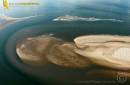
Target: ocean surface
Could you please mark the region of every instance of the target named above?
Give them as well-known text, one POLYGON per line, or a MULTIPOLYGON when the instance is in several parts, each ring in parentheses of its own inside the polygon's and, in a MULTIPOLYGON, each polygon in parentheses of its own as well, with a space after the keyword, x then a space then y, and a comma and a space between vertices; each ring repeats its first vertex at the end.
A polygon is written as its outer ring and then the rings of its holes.
MULTIPOLYGON (((14 10, 11 12, 13 9, 12 7, 10 12, 6 12, 6 14, 10 13, 14 13, 14 14, 13 14, 9 16, 5 15, 1 15, 0 18, 0 84, 3 85, 49 85, 55 85, 61 83, 71 84, 71 85, 76 83, 76 81, 85 80, 89 79, 90 75, 88 78, 89 72, 93 71, 93 69, 80 70, 74 69, 68 69, 51 65, 40 67, 33 67, 25 64, 21 61, 16 53, 15 48, 16 48, 16 44, 20 42, 24 39, 28 37, 30 37, 42 35, 48 35, 52 34, 57 37, 59 37, 65 40, 69 41, 73 41, 74 38, 81 35, 98 34, 126 35, 130 37, 130 1, 128 0, 108 0, 110 1, 102 0, 75 0, 77 1, 72 0, 68 1, 62 0, 58 0, 54 1, 54 0, 49 1, 45 0, 46 5, 41 6, 37 11, 36 9, 37 14, 32 13, 32 12, 29 14, 25 12, 24 14, 20 13, 15 14, 14 10), (57 18, 60 17, 67 16, 65 15, 70 16, 67 20, 59 19, 57 18)), ((107 79, 105 80, 109 80, 114 81, 114 79, 107 79)), ((92 76, 90 77, 94 77, 96 76, 92 76)))

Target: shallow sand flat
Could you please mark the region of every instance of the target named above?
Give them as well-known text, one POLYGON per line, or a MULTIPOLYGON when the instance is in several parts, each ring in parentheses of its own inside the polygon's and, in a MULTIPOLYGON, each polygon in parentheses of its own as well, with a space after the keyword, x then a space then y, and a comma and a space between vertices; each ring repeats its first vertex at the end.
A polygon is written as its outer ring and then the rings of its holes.
POLYGON ((93 35, 91 36, 87 36, 79 37, 75 39, 74 40, 76 44, 79 49, 76 49, 75 52, 90 59, 95 63, 100 65, 116 69, 125 70, 130 70, 130 42, 129 44, 130 38, 127 36, 115 36, 109 35, 111 36, 105 35, 106 36, 100 35, 93 35), (94 45, 93 43, 94 41, 94 45))
POLYGON ((17 45, 16 51, 20 59, 24 62, 28 64, 36 65, 40 65, 48 63, 50 63, 54 64, 58 66, 68 67, 75 68, 82 68, 89 67, 91 64, 89 60, 83 56, 79 55, 80 54, 75 53, 74 49, 76 49, 76 47, 74 43, 70 42, 66 42, 60 39, 52 37, 46 36, 43 36, 39 37, 34 37, 25 39, 25 40, 17 45))
POLYGON ((76 47, 73 43, 65 43, 61 45, 57 45, 53 47, 50 51, 48 56, 47 57, 48 61, 52 62, 54 64, 65 67, 78 68, 82 68, 89 67, 91 64, 91 62, 86 58, 80 55, 75 53, 74 50, 76 47))
POLYGON ((20 58, 23 62, 28 63, 30 62, 32 64, 43 64, 47 62, 46 58, 45 57, 48 53, 49 49, 51 49, 51 47, 55 44, 61 44, 63 41, 59 39, 52 37, 35 37, 33 38, 28 38, 22 42, 17 45, 16 51, 20 58))

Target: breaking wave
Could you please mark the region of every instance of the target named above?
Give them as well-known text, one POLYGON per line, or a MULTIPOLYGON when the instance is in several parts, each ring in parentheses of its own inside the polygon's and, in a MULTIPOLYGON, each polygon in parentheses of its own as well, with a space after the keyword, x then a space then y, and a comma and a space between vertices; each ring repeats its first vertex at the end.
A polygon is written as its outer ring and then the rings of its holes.
POLYGON ((41 16, 43 15, 38 15, 36 16, 31 16, 25 17, 17 18, 6 16, 0 16, 0 29, 8 25, 9 24, 21 21, 35 17, 41 16))
POLYGON ((77 16, 65 15, 66 16, 61 16, 54 19, 52 20, 55 21, 85 21, 90 22, 101 21, 105 21, 118 22, 125 22, 123 20, 113 19, 108 19, 102 18, 90 17, 86 18, 88 17, 81 17, 77 16))
POLYGON ((17 18, 5 16, 0 16, 0 23, 10 21, 22 20, 31 18, 36 17, 38 16, 33 16, 25 17, 17 18))

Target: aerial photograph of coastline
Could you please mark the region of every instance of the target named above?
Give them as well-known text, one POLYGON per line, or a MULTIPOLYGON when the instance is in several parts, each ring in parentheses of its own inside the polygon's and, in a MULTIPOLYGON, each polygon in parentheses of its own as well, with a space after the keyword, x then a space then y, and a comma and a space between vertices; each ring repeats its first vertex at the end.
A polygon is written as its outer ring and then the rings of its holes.
POLYGON ((0 0, 0 85, 130 85, 130 0, 0 0))

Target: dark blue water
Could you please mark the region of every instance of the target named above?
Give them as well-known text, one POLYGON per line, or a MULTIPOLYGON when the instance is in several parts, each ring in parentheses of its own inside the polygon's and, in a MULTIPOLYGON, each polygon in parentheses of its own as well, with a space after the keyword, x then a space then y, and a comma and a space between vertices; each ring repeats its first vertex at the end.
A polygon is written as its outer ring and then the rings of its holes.
MULTIPOLYGON (((60 67, 58 67, 54 65, 50 65, 39 67, 33 67, 25 64, 20 60, 15 51, 16 45, 18 43, 24 39, 28 37, 36 36, 45 34, 46 35, 50 34, 54 34, 54 36, 59 37, 68 41, 73 41, 73 37, 74 38, 81 35, 94 34, 103 34, 124 35, 130 35, 130 4, 129 0, 125 0, 121 1, 119 0, 111 1, 113 0, 108 1, 100 0, 92 0, 92 2, 91 3, 84 0, 81 0, 82 3, 78 3, 78 2, 74 4, 60 5, 60 9, 58 5, 47 5, 46 8, 40 9, 44 16, 40 16, 36 17, 12 24, 8 26, 1 30, 0 31, 0 84, 3 85, 36 85, 40 84, 45 85, 50 84, 54 85, 60 83, 64 83, 68 84, 72 83, 76 84, 76 81, 84 80, 88 80, 90 76, 88 76, 90 71, 94 69, 93 68, 85 69, 86 70, 80 69, 68 69, 60 67), (67 15, 67 14, 72 16, 87 17, 94 17, 102 19, 114 19, 121 20, 124 22, 103 21, 96 21, 92 22, 90 21, 74 21, 70 22, 60 21, 56 22, 52 21, 53 19, 59 17, 57 16, 62 16, 67 15)), ((106 78, 106 80, 116 80, 113 78, 106 78)), ((63 2, 59 2, 59 4, 64 4, 63 2)), ((53 1, 51 2, 47 2, 49 3, 53 3, 53 1)), ((94 77, 96 76, 91 76, 94 77)))

